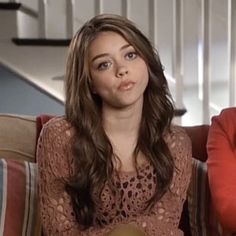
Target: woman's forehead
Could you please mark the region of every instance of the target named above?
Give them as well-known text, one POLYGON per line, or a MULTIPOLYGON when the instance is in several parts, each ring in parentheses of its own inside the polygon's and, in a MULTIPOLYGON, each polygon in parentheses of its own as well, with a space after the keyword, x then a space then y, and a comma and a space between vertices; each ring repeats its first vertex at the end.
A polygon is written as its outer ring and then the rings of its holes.
POLYGON ((100 32, 93 40, 90 44, 88 50, 89 48, 89 54, 90 56, 96 54, 104 53, 108 53, 115 50, 121 49, 125 46, 130 44, 124 37, 119 34, 115 32, 109 31, 105 31, 107 32, 100 32))

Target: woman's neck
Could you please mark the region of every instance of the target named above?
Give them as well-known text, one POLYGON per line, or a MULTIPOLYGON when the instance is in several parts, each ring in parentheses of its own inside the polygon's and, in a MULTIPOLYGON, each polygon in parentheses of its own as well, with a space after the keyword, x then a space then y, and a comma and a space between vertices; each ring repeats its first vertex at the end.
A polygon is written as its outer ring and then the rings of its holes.
MULTIPOLYGON (((103 114, 103 121, 104 129, 112 145, 114 153, 119 158, 120 162, 114 161, 114 165, 117 170, 121 170, 128 171, 135 169, 134 164, 134 151, 137 144, 139 129, 142 116, 142 104, 138 103, 131 107, 131 106, 124 109, 114 110, 109 108, 105 108, 103 114)), ((143 160, 139 158, 138 160, 138 164, 142 163, 143 160)))
POLYGON ((104 129, 108 136, 124 136, 129 135, 133 136, 133 135, 137 136, 138 134, 139 129, 142 115, 142 103, 136 103, 134 105, 120 109, 110 107, 105 105, 103 109, 103 123, 104 129))

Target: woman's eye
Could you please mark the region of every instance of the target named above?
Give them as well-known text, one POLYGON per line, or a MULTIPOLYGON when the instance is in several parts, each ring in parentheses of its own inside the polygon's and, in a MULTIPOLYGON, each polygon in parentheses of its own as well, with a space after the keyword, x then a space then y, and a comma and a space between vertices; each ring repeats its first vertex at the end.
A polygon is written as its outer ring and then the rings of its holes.
POLYGON ((97 68, 99 69, 97 70, 105 70, 109 68, 111 63, 109 62, 103 62, 99 64, 97 68))
POLYGON ((137 57, 137 53, 135 52, 130 52, 126 54, 127 59, 135 59, 137 57))

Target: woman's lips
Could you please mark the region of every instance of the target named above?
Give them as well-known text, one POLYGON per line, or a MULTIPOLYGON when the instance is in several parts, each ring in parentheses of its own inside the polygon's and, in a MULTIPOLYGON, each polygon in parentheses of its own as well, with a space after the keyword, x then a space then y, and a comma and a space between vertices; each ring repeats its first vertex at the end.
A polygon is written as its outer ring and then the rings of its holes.
POLYGON ((131 81, 124 81, 123 83, 122 81, 118 88, 119 90, 124 91, 131 90, 133 87, 135 83, 131 81))

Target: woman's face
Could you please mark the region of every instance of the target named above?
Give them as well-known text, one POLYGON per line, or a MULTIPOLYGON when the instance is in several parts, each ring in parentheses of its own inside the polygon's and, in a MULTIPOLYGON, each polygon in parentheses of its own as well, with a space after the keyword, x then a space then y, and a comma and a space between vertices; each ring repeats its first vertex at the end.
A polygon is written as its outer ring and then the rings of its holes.
POLYGON ((88 57, 90 74, 92 82, 92 89, 94 93, 100 96, 103 102, 103 107, 107 106, 120 109, 143 101, 143 94, 147 86, 149 77, 147 65, 143 59, 139 56, 135 50, 123 37, 112 31, 100 32, 92 42, 89 48, 89 53, 88 57))

